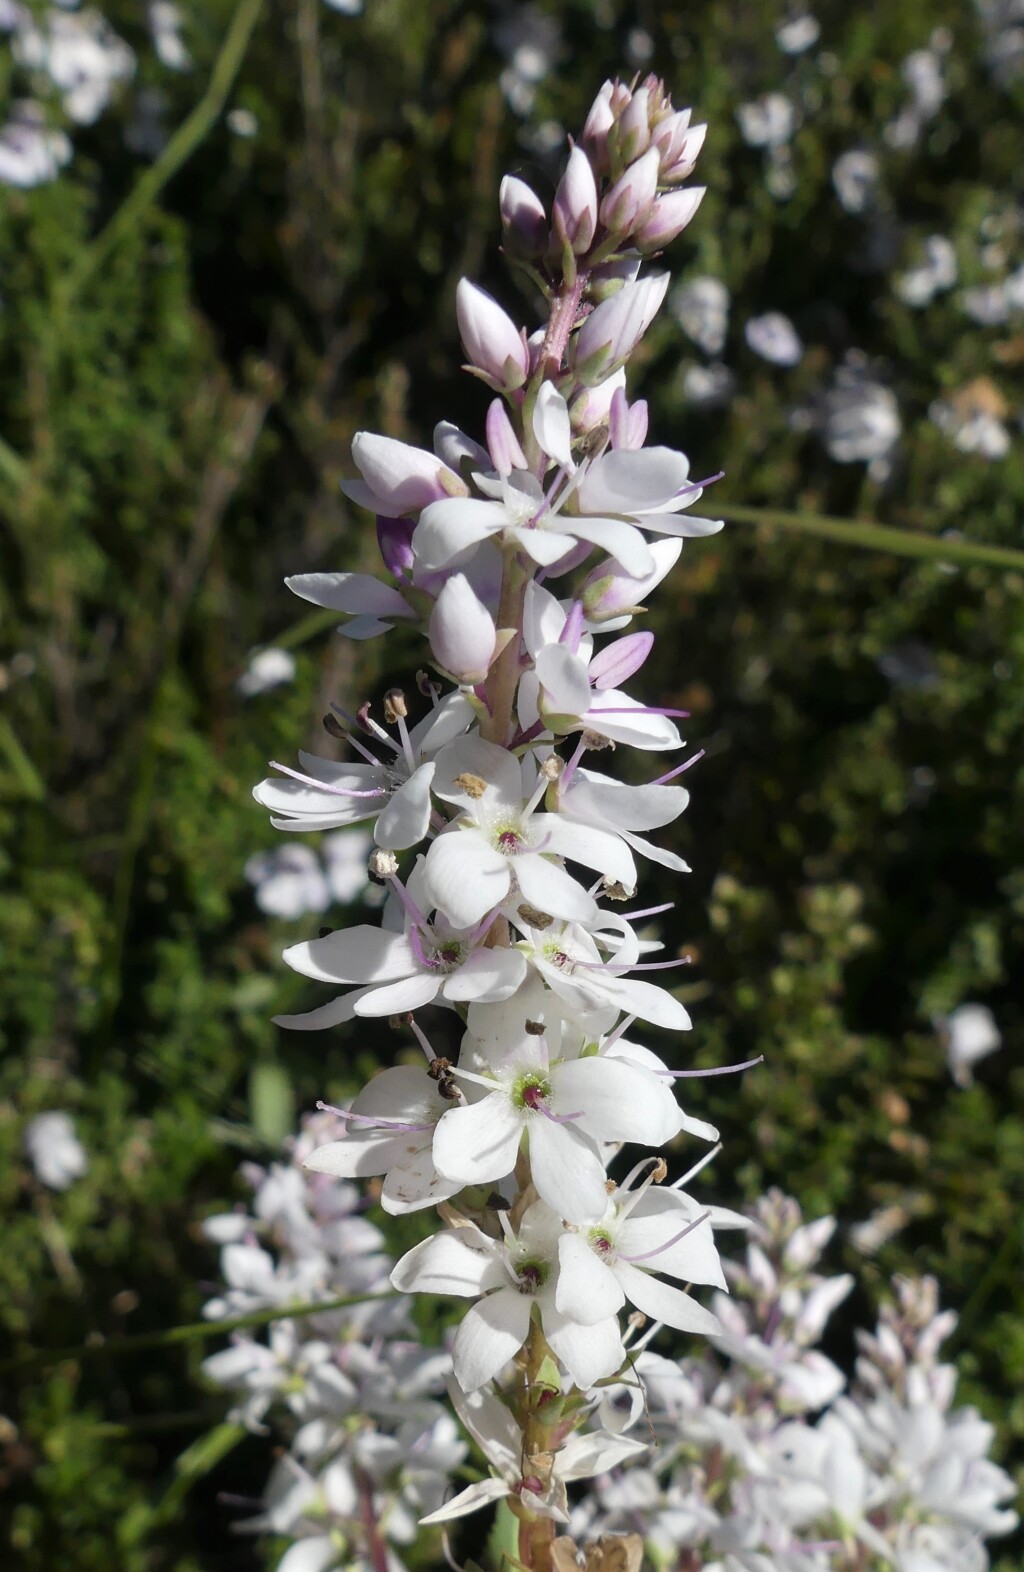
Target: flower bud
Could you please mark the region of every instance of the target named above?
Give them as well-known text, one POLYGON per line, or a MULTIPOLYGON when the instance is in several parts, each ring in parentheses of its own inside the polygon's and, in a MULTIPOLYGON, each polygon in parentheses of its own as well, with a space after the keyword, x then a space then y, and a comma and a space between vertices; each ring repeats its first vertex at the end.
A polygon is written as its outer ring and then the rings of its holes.
POLYGON ((669 282, 668 272, 650 275, 623 288, 609 300, 597 306, 581 327, 575 343, 575 374, 585 385, 593 386, 602 381, 629 358, 662 304, 669 282))
POLYGON ((621 113, 613 132, 609 135, 609 149, 614 167, 622 168, 632 163, 648 150, 651 135, 649 121, 650 107, 650 95, 646 86, 642 86, 633 93, 621 113))
POLYGON ((611 688, 617 688, 638 670, 646 662, 654 643, 654 634, 649 632, 638 632, 613 641, 590 660, 588 675, 593 687, 601 691, 611 688))
POLYGON ((593 241, 598 217, 598 199, 594 171, 589 159, 581 147, 576 146, 572 150, 565 170, 556 191, 553 208, 554 233, 559 244, 567 244, 576 256, 585 253, 593 241))
POLYGON ((373 433, 358 432, 352 441, 352 456, 363 477, 363 486, 358 482, 343 482, 344 493, 360 504, 392 518, 420 510, 431 502, 452 496, 468 495, 468 488, 452 470, 433 454, 392 438, 373 433))
POLYGON ((537 257, 547 249, 549 228, 548 218, 542 201, 525 182, 515 176, 505 176, 500 184, 499 202, 505 247, 511 255, 527 258, 537 257))
POLYGON ((678 539, 669 538, 648 543, 656 564, 655 571, 641 578, 630 577, 613 559, 592 571, 581 586, 579 596, 589 623, 598 623, 626 616, 643 609, 643 599, 669 573, 681 554, 682 542, 678 539))
POLYGON ((580 142, 590 157, 593 167, 601 173, 607 168, 607 148, 608 134, 615 122, 615 117, 612 107, 613 83, 606 80, 593 102, 581 133, 580 142))
POLYGON ((610 377, 592 388, 584 388, 574 397, 570 410, 573 431, 579 434, 591 431, 607 423, 612 399, 616 392, 625 389, 626 377, 625 369, 621 368, 610 377))
POLYGON ((484 380, 499 391, 510 391, 519 387, 525 382, 529 370, 527 350, 523 336, 512 320, 490 295, 466 279, 459 281, 456 297, 456 312, 462 342, 471 365, 481 373, 484 380))
POLYGON ((486 418, 487 445, 491 461, 498 474, 507 477, 514 468, 527 469, 527 461, 504 404, 500 399, 494 399, 489 407, 486 418))
POLYGON ((675 238, 691 221, 705 194, 706 187, 690 187, 683 190, 665 193, 657 198, 646 220, 633 234, 633 242, 641 251, 651 251, 659 249, 675 238))
POLYGON ((705 123, 689 128, 675 156, 670 162, 663 157, 661 167, 661 180, 667 184, 675 184, 688 177, 692 172, 705 140, 707 129, 705 123))
POLYGON ((608 424, 610 444, 615 449, 637 450, 643 447, 648 432, 648 408, 646 400, 639 400, 630 407, 623 388, 615 392, 610 403, 608 424))
POLYGON ((659 176, 660 158, 657 150, 651 147, 644 155, 628 166, 623 174, 605 195, 600 208, 600 220, 611 234, 627 236, 646 222, 655 204, 659 176))
POLYGON ((401 580, 411 576, 414 565, 414 556, 411 544, 415 521, 407 519, 394 519, 378 514, 376 522, 377 540, 384 565, 394 578, 401 580))
POLYGON ((690 123, 692 111, 688 108, 665 115, 652 129, 651 144, 659 149, 663 169, 676 162, 684 143, 690 123))
POLYGON ((432 651, 439 665, 461 684, 470 686, 483 681, 495 652, 496 632, 493 620, 463 574, 457 572, 449 578, 437 599, 429 621, 428 636, 432 651))

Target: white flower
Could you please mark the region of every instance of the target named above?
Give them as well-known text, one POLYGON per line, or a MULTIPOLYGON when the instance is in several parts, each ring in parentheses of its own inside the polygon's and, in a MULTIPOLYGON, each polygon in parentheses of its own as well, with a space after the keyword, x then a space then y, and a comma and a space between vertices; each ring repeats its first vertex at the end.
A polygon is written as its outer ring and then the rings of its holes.
POLYGON ((754 353, 773 364, 786 367, 796 366, 802 358, 804 352, 803 345, 790 319, 779 312, 771 312, 748 320, 744 332, 747 344, 754 353))
POLYGON ((736 109, 736 117, 743 139, 750 145, 756 147, 773 147, 786 142, 791 138, 796 128, 797 114, 795 106, 790 99, 780 92, 771 92, 754 101, 742 104, 736 109))
POLYGON ((552 1458, 531 1459, 525 1452, 523 1434, 506 1405, 490 1392, 478 1390, 467 1393, 452 1381, 448 1390, 462 1424, 477 1443, 497 1475, 469 1486, 421 1521, 424 1526, 457 1519, 513 1494, 535 1513, 562 1521, 569 1520, 565 1483, 609 1473, 646 1452, 646 1444, 602 1430, 571 1433, 552 1458))
POLYGON ((558 1043, 550 1050, 546 1036, 528 1030, 495 1062, 481 1064, 480 1045, 468 1039, 456 1075, 473 1085, 480 1099, 447 1111, 438 1123, 433 1140, 433 1161, 439 1172, 464 1184, 479 1185, 497 1181, 512 1173, 524 1136, 528 1138, 532 1180, 540 1197, 571 1222, 584 1222, 599 1219, 606 1209, 605 1167, 599 1148, 602 1143, 638 1142, 658 1146, 672 1138, 679 1129, 679 1112, 670 1088, 647 1068, 628 1059, 590 1053, 581 1057, 575 1049, 562 1057, 558 1043))
POLYGON ((712 409, 726 406, 731 399, 735 386, 735 377, 726 365, 719 361, 708 365, 691 364, 686 367, 682 377, 682 395, 687 402, 700 409, 712 409))
POLYGON ((840 367, 825 400, 825 441, 829 456, 841 463, 881 461, 887 458, 899 438, 901 427, 898 404, 892 390, 868 376, 860 366, 852 363, 840 367))
POLYGON ((325 912, 331 901, 331 892, 316 854, 304 845, 293 845, 255 854, 247 860, 244 871, 246 879, 254 886, 256 903, 263 912, 276 917, 295 919, 309 913, 325 912))
POLYGON ((48 127, 42 107, 32 101, 22 100, 11 104, 11 117, 0 130, 0 183, 26 189, 52 181, 71 157, 71 144, 63 132, 48 127))
POLYGON ((861 214, 874 205, 877 196, 880 174, 878 161, 874 154, 865 150, 851 150, 838 157, 832 169, 832 182, 841 205, 850 214, 861 214))
POLYGON ((30 1121, 24 1132, 24 1146, 38 1180, 49 1188, 60 1191, 66 1190, 88 1170, 88 1157, 77 1137, 73 1120, 65 1111, 50 1111, 38 1115, 30 1121))
POLYGON ((725 344, 728 325, 729 293, 725 285, 717 278, 706 276, 689 280, 675 289, 669 298, 669 308, 688 337, 708 355, 719 355, 725 344))
POLYGON ((958 1086, 965 1087, 972 1085, 974 1064, 1002 1047, 1002 1036, 991 1010, 986 1006, 974 1003, 963 1003, 938 1023, 946 1046, 947 1062, 953 1079, 958 1086))
POLYGON ((526 936, 518 946, 543 981, 571 1010, 598 1011, 611 1007, 668 1030, 689 1030, 692 1024, 684 1007, 666 989, 624 974, 638 963, 639 944, 626 922, 603 914, 602 942, 613 951, 611 961, 603 957, 594 936, 578 924, 555 925, 539 931, 517 918, 526 936))
POLYGON ((628 879, 633 858, 615 837, 582 829, 557 815, 536 811, 547 784, 543 776, 531 796, 524 800, 522 768, 514 755, 475 735, 450 744, 438 757, 434 785, 435 795, 461 809, 460 816, 431 844, 425 861, 424 882, 427 899, 459 927, 469 928, 512 900, 521 900, 543 914, 591 922, 598 912, 593 897, 552 858, 568 858, 598 870, 606 868, 608 855, 628 879))
POLYGON ((373 848, 372 838, 365 830, 349 829, 326 835, 320 845, 324 860, 327 883, 333 900, 341 904, 350 904, 358 900, 367 900, 369 904, 375 904, 377 896, 384 895, 379 886, 371 886, 368 881, 367 862, 373 848))
POLYGON ((307 1170, 351 1179, 385 1174, 380 1201, 385 1211, 395 1214, 421 1209, 453 1196, 462 1186, 462 1181, 442 1177, 435 1169, 431 1151, 436 1125, 453 1106, 440 1095, 437 1083, 418 1067, 400 1066, 381 1071, 352 1103, 345 1138, 318 1147, 304 1160, 307 1170))
POLYGON ((487 928, 455 928, 439 911, 430 923, 417 903, 424 886, 423 867, 420 863, 402 896, 408 912, 403 934, 362 924, 292 946, 284 951, 284 960, 301 975, 327 982, 360 985, 325 1005, 304 1014, 275 1017, 277 1024, 297 1030, 316 1030, 335 1026, 360 1016, 384 1016, 413 1011, 440 996, 447 1001, 500 1000, 513 994, 525 975, 526 962, 517 950, 485 947, 481 942, 487 928))
POLYGON ((684 1331, 714 1335, 722 1329, 718 1319, 679 1288, 660 1282, 652 1273, 662 1273, 690 1282, 726 1287, 712 1233, 711 1214, 679 1191, 652 1189, 651 1180, 630 1188, 645 1163, 608 1197, 604 1215, 585 1231, 567 1231, 559 1242, 560 1272, 556 1294, 557 1307, 572 1319, 588 1324, 619 1312, 627 1300, 652 1320, 684 1331))
POLYGON ((924 308, 942 291, 952 288, 957 278, 957 259, 955 247, 944 235, 932 234, 923 241, 924 257, 922 261, 896 278, 894 285, 897 295, 907 304, 915 308, 924 308))
POLYGON ((98 118, 116 86, 132 76, 135 64, 134 53, 97 11, 86 10, 73 13, 50 11, 40 27, 30 22, 20 28, 15 38, 14 53, 19 62, 29 69, 45 72, 62 94, 65 113, 76 123, 90 125, 98 118))
POLYGON ((297 667, 295 658, 289 651, 272 647, 252 653, 246 671, 235 683, 237 691, 245 698, 253 697, 294 680, 297 667))
POLYGON ((192 63, 191 56, 181 36, 183 21, 181 10, 173 0, 151 0, 148 8, 149 22, 157 56, 161 63, 169 69, 177 71, 187 71, 192 63))
POLYGON ((777 27, 775 33, 776 42, 781 52, 788 55, 796 55, 804 52, 816 43, 820 35, 820 25, 817 19, 808 13, 797 16, 777 27))
POLYGON ((366 727, 377 744, 391 755, 382 763, 368 750, 353 724, 348 739, 366 762, 339 763, 300 751, 300 772, 277 764, 285 779, 265 779, 252 790, 256 800, 271 811, 274 828, 295 832, 334 829, 374 818, 374 842, 389 850, 402 850, 416 845, 427 835, 431 816, 431 789, 437 752, 468 729, 475 715, 470 703, 460 692, 449 695, 411 729, 398 717, 398 742, 367 716, 366 727))
POLYGON ((554 1304, 558 1274, 558 1241, 564 1231, 559 1216, 539 1200, 527 1209, 516 1235, 510 1230, 502 1243, 489 1238, 470 1224, 429 1237, 404 1255, 392 1273, 392 1284, 401 1292, 423 1292, 479 1299, 460 1320, 452 1349, 455 1377, 464 1392, 472 1392, 496 1376, 521 1348, 529 1333, 533 1306, 537 1306, 546 1339, 576 1385, 584 1390, 621 1368, 624 1352, 616 1318, 612 1315, 586 1328, 562 1315, 554 1304))

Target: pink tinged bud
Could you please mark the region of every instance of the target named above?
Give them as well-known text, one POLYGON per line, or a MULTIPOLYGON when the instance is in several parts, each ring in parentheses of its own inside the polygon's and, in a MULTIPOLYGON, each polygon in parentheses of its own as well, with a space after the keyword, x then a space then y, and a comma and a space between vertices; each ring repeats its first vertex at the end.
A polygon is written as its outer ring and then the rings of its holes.
POLYGON ((581 143, 590 155, 595 168, 603 171, 607 166, 607 152, 608 134, 615 122, 615 117, 612 105, 613 85, 611 81, 605 81, 590 109, 580 139, 581 143))
POLYGON ((627 360, 643 336, 664 300, 669 281, 669 273, 657 273, 625 286, 612 298, 596 307, 579 330, 575 346, 575 372, 580 381, 589 386, 599 384, 627 360))
POLYGON ((646 400, 639 400, 630 407, 622 388, 612 397, 609 413, 609 435, 611 447, 619 449, 636 450, 642 448, 646 439, 648 427, 648 408, 646 400))
POLYGON ((661 119, 652 131, 651 141, 661 155, 663 168, 676 161, 684 144, 691 120, 692 111, 688 108, 670 114, 661 119))
POLYGON ((649 632, 638 632, 614 641, 595 656, 589 664, 588 673, 592 686, 599 690, 616 688, 629 679, 646 661, 654 644, 654 635, 649 632))
POLYGON ((343 492, 361 505, 372 507, 374 511, 393 517, 420 510, 432 502, 451 496, 466 496, 469 489, 452 470, 433 454, 394 439, 374 433, 360 432, 353 439, 352 454, 365 482, 343 482, 343 492))
POLYGON ((525 182, 515 176, 505 176, 500 184, 499 203, 505 246, 512 254, 525 257, 538 257, 547 249, 549 228, 549 222, 543 203, 525 182))
POLYGON ((600 208, 600 220, 610 233, 624 236, 630 234, 647 220, 654 206, 659 178, 660 160, 656 149, 652 148, 628 167, 620 178, 605 195, 600 208))
POLYGON ((376 525, 378 544, 385 567, 399 581, 411 576, 415 564, 411 541, 415 520, 394 519, 378 515, 376 525))
POLYGON ((706 187, 691 187, 680 191, 664 193, 658 197, 647 220, 633 235, 633 242, 643 251, 658 250, 675 238, 692 220, 705 194, 706 187))
POLYGON ((689 128, 676 157, 669 163, 662 160, 662 181, 667 184, 674 184, 689 177, 695 166, 706 137, 707 129, 706 123, 689 128))
POLYGON ((613 560, 588 574, 580 590, 580 598, 589 622, 602 622, 632 613, 642 607, 645 598, 673 568, 682 551, 682 540, 670 538, 649 543, 649 549, 657 564, 653 572, 640 578, 629 575, 613 560))
POLYGON ((463 574, 457 572, 448 579, 436 601, 429 621, 428 636, 433 654, 438 665, 462 685, 471 686, 483 681, 495 652, 496 632, 493 620, 463 574))
POLYGON ((587 155, 580 146, 575 146, 572 150, 565 170, 556 191, 553 208, 553 216, 555 235, 560 243, 567 244, 577 256, 587 251, 593 240, 596 229, 598 210, 597 188, 593 168, 587 155))
POLYGON ((619 118, 615 133, 610 141, 621 165, 628 165, 647 151, 650 143, 650 97, 647 87, 643 86, 631 95, 619 118))
POLYGON ((612 399, 617 391, 625 391, 626 375, 623 367, 612 376, 593 388, 584 388, 574 399, 570 409, 571 422, 574 432, 585 433, 608 422, 612 399))
POLYGON ((487 445, 491 461, 498 474, 507 477, 514 468, 527 469, 527 462, 503 402, 495 398, 488 410, 486 420, 487 445))
POLYGON ((457 287, 456 314, 463 345, 472 367, 482 374, 484 380, 499 391, 511 391, 523 385, 528 375, 529 363, 525 339, 512 320, 490 295, 466 279, 462 279, 457 287))

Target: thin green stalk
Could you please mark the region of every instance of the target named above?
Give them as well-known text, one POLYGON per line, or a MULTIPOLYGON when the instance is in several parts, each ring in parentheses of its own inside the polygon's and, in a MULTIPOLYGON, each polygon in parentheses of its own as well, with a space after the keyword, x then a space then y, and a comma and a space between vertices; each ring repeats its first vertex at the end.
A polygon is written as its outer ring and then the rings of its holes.
POLYGON ((157 160, 145 171, 121 206, 66 276, 56 295, 56 306, 66 310, 84 285, 104 264, 121 239, 140 221, 162 190, 201 145, 220 116, 243 60, 262 5, 262 0, 239 0, 203 96, 171 137, 157 160))
POLYGON ((28 1370, 69 1360, 80 1360, 101 1355, 116 1356, 199 1341, 241 1330, 256 1328, 281 1320, 326 1313, 368 1303, 389 1301, 397 1296, 392 1292, 365 1294, 254 1311, 231 1318, 190 1323, 149 1333, 131 1334, 105 1338, 99 1334, 94 1341, 53 1350, 31 1350, 23 1356, 0 1362, 0 1373, 28 1370))
POLYGON ((991 566, 1024 571, 1024 551, 916 532, 870 522, 838 519, 812 513, 796 512, 724 502, 715 505, 714 512, 729 521, 777 527, 828 539, 840 545, 953 564, 991 566))

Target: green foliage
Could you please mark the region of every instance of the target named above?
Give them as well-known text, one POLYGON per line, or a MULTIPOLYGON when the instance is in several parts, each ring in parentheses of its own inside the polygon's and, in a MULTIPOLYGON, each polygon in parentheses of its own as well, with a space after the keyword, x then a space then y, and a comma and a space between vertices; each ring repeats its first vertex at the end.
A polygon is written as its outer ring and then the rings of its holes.
MULTIPOLYGON (((0 1207, 0 1338, 14 1355, 194 1321, 216 1262, 196 1220, 232 1202, 240 1157, 268 1154, 297 1109, 347 1090, 396 1049, 385 1033, 326 1041, 281 1036, 268 1018, 309 995, 278 963, 279 949, 316 923, 269 923, 257 913, 242 867, 274 834, 248 796, 268 757, 292 758, 332 697, 348 703, 396 677, 303 618, 280 585, 286 571, 369 563, 373 534, 337 493, 352 432, 364 426, 423 442, 441 415, 479 429, 485 398, 458 366, 451 296, 464 271, 512 300, 497 259, 496 182, 510 166, 544 187, 550 166, 503 101, 489 12, 451 0, 371 0, 361 21, 304 0, 261 12, 230 99, 257 119, 253 139, 218 121, 91 272, 96 240, 148 168, 122 141, 138 88, 77 142, 63 177, 29 192, 0 188, 0 446, 2 704, 0 719, 0 1207), (72 1112, 90 1159, 89 1175, 58 1196, 36 1184, 21 1151, 26 1121, 50 1107, 72 1112), (234 686, 250 652, 298 626, 295 685, 244 701, 234 686)), ((710 1175, 725 1203, 776 1181, 847 1226, 888 1205, 906 1222, 874 1259, 837 1245, 874 1293, 892 1270, 935 1271, 956 1310, 963 1393, 999 1424, 1001 1459, 1024 1457, 1024 1349, 1020 1203, 1024 1180, 1021 801, 1024 629, 1020 572, 912 562, 744 522, 686 549, 675 587, 653 603, 659 643, 644 680, 693 714, 689 736, 706 749, 679 841, 692 866, 668 937, 699 951, 692 1064, 766 1057, 742 1082, 691 1083, 690 1105, 720 1124, 727 1147, 710 1175), (968 997, 991 1004, 1007 1041, 966 1092, 951 1086, 933 1019, 968 997), (885 674, 896 656, 924 675, 901 684, 885 674)), ((671 254, 683 277, 715 272, 733 294, 728 358, 740 380, 729 409, 701 415, 683 400, 681 360, 696 358, 668 317, 649 336, 642 369, 656 436, 686 446, 701 474, 726 469, 721 501, 861 519, 1019 549, 1024 470, 1020 449, 996 464, 957 451, 926 417, 930 401, 981 379, 1019 409, 1020 331, 974 329, 949 295, 919 313, 897 299, 889 280, 929 232, 953 239, 964 284, 985 282, 986 223, 1005 226, 1020 196, 1019 103, 982 73, 974 10, 959 3, 818 8, 834 69, 784 63, 770 36, 785 9, 710 0, 686 8, 611 0, 549 0, 566 42, 562 68, 541 85, 530 123, 578 125, 601 78, 621 70, 641 10, 655 66, 710 125, 702 213, 671 254), (906 99, 899 62, 940 24, 952 27, 951 97, 916 149, 884 154, 890 255, 881 269, 831 191, 834 156, 870 142, 906 99), (898 396, 905 428, 891 479, 835 463, 787 411, 812 401, 848 347, 863 349, 898 396), (779 84, 787 70, 805 93, 792 199, 776 201, 736 127, 736 105, 779 84), (768 369, 741 341, 746 318, 776 308, 796 317, 811 347, 795 371, 768 369)), ((224 1404, 198 1380, 199 1345, 9 1370, 0 1439, 7 1558, 26 1572, 236 1572, 274 1562, 232 1532, 219 1492, 254 1497, 270 1467, 270 1446, 224 1426, 224 1404)), ((134 4, 118 0, 108 15, 140 51, 139 85, 159 87, 173 129, 200 98, 233 15, 225 0, 186 10, 195 70, 172 78, 148 52, 134 4)))

